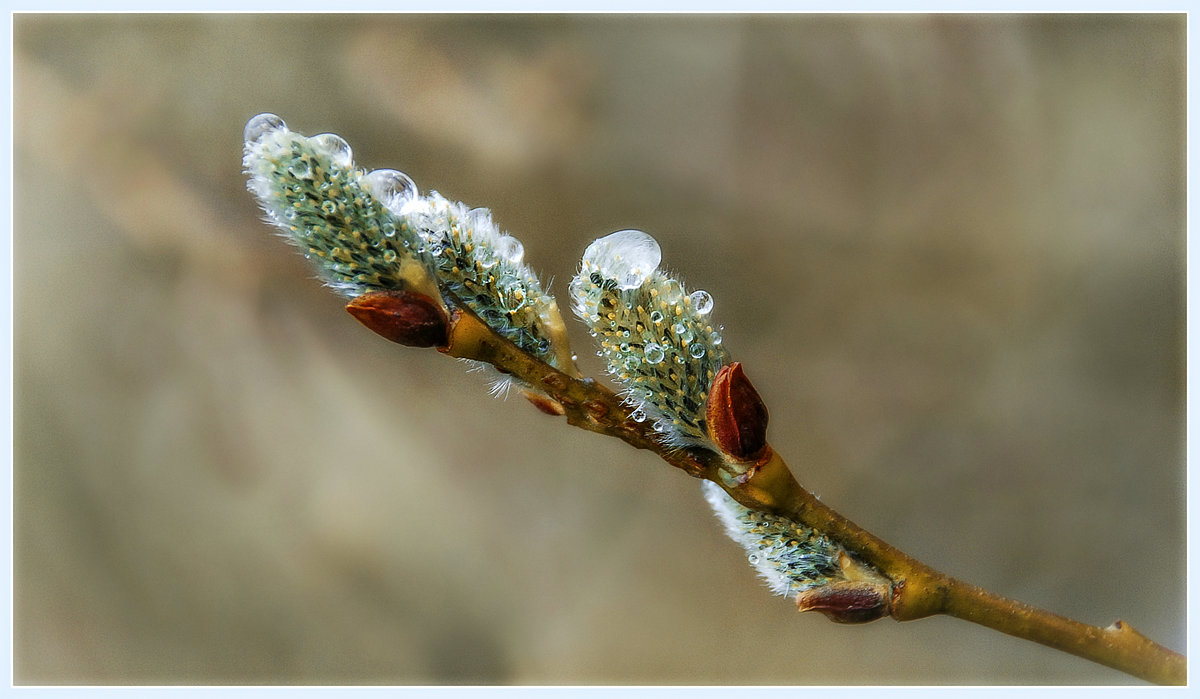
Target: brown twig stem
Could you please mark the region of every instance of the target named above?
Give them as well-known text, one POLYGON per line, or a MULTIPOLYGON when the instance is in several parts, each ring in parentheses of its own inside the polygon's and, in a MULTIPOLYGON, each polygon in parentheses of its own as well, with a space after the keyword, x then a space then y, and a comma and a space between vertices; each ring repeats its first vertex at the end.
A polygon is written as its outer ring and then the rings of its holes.
POLYGON ((1186 685, 1186 658, 1155 643, 1120 620, 1105 628, 1087 625, 992 593, 950 577, 914 559, 829 508, 799 484, 780 456, 768 446, 755 464, 729 464, 721 455, 702 449, 674 449, 663 446, 650 424, 635 421, 617 394, 594 380, 565 373, 525 353, 461 306, 450 314, 447 344, 438 349, 451 356, 490 363, 501 372, 515 376, 532 389, 526 396, 544 412, 565 416, 570 424, 622 439, 634 447, 654 451, 667 462, 693 476, 714 481, 746 507, 782 515, 825 534, 891 580, 890 616, 901 622, 943 613, 1082 657, 1154 683, 1186 685), (742 472, 740 479, 721 478, 722 473, 742 472))

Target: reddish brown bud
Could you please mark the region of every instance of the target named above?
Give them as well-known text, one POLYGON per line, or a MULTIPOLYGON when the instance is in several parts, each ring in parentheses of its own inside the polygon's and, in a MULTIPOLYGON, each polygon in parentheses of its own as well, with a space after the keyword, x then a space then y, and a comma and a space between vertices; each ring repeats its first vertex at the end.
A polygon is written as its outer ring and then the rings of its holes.
POLYGON ((819 611, 833 621, 840 623, 863 623, 873 621, 890 614, 891 589, 887 584, 859 581, 838 581, 803 591, 795 597, 799 611, 819 611))
POLYGON ((547 396, 529 391, 522 390, 521 393, 526 399, 540 411, 546 414, 554 416, 560 416, 565 414, 565 409, 563 405, 557 401, 547 396))
POLYGON ((365 326, 388 340, 411 347, 443 347, 447 344, 449 324, 445 313, 439 303, 425 295, 408 291, 383 291, 366 293, 351 300, 345 309, 365 326))
POLYGON ((757 391, 746 377, 738 361, 721 368, 713 379, 706 407, 707 430, 710 436, 722 451, 740 461, 752 461, 758 458, 766 447, 766 431, 769 417, 766 407, 757 391))

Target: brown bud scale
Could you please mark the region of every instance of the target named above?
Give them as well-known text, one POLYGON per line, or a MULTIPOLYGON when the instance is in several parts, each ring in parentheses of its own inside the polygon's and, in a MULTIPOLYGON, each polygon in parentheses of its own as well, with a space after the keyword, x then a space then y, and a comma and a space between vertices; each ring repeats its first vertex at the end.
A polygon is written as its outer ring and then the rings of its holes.
POLYGON ((382 291, 363 294, 351 300, 345 309, 365 326, 388 340, 411 347, 443 347, 447 344, 449 323, 441 304, 425 295, 409 291, 382 291))
POLYGON ((873 621, 890 614, 891 591, 889 586, 882 583, 838 581, 803 591, 796 596, 796 601, 799 611, 818 611, 837 623, 863 623, 873 621))
POLYGON ((739 361, 720 368, 713 380, 706 405, 706 418, 708 434, 722 451, 739 461, 755 461, 766 449, 766 431, 769 417, 766 407, 758 393, 743 371, 739 361))

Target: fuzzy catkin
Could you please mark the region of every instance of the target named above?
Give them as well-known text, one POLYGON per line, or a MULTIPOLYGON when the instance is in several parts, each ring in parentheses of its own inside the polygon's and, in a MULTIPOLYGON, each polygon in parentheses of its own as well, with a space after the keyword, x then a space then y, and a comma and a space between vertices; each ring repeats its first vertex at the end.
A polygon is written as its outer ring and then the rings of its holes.
POLYGON ((278 125, 255 136, 249 124, 243 160, 248 189, 255 194, 270 221, 315 264, 327 284, 349 298, 369 291, 402 290, 411 284, 402 273, 402 261, 418 258, 419 240, 398 228, 393 215, 365 186, 363 171, 353 166, 349 146, 332 134, 309 138, 287 129, 280 120, 278 125))
POLYGON ((816 531, 785 518, 748 509, 735 501, 715 483, 705 481, 702 485, 705 497, 722 523, 728 535, 745 549, 750 563, 776 594, 789 595, 837 581, 846 579, 838 562, 844 549, 816 531))
POLYGON ((519 347, 552 365, 562 367, 554 346, 554 334, 562 323, 556 302, 542 287, 535 274, 523 262, 524 247, 515 237, 501 233, 487 209, 469 209, 463 204, 449 201, 433 191, 430 196, 411 201, 402 208, 400 216, 404 233, 419 236, 440 284, 492 328, 519 347))
POLYGON ((639 231, 621 231, 594 242, 584 255, 581 268, 569 286, 574 310, 600 344, 600 354, 606 359, 609 371, 622 386, 625 401, 634 408, 634 419, 650 419, 665 444, 678 447, 697 446, 713 447, 705 425, 705 403, 714 376, 730 360, 719 333, 708 318, 713 303, 706 291, 687 293, 681 283, 657 270, 661 254, 653 238, 639 231))

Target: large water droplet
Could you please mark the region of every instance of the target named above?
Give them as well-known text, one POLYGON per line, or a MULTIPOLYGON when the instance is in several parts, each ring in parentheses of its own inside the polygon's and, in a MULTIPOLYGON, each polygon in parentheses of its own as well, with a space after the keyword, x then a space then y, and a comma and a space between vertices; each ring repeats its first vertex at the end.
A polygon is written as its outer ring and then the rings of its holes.
POLYGON ((288 167, 288 172, 294 177, 298 179, 312 179, 313 175, 313 170, 310 161, 305 158, 296 158, 288 167))
POLYGON ((649 343, 644 346, 644 356, 647 363, 653 365, 661 363, 665 356, 663 349, 657 344, 653 343, 649 343))
POLYGON ((310 142, 313 146, 325 152, 330 158, 334 165, 344 168, 350 167, 352 163, 352 150, 348 143, 338 135, 330 133, 324 133, 311 137, 310 142))
POLYGON ((363 184, 367 191, 386 208, 394 214, 398 214, 406 202, 418 196, 418 189, 412 179, 404 173, 396 170, 388 169, 379 169, 371 172, 363 177, 363 184))
POLYGON ((523 244, 518 240, 512 236, 504 235, 496 239, 493 246, 497 256, 513 265, 518 265, 522 263, 524 252, 523 244))
POLYGON ((698 359, 702 358, 706 352, 705 347, 699 343, 694 343, 689 346, 689 353, 691 357, 698 359))
POLYGON ((650 313, 650 319, 652 323, 659 323, 663 321, 663 314, 659 311, 655 310, 650 313))
POLYGON ((647 416, 643 408, 637 407, 631 414, 631 418, 636 422, 640 423, 646 420, 647 416))
POLYGON ((248 143, 253 143, 260 139, 263 135, 272 131, 283 129, 287 128, 284 120, 272 113, 262 113, 251 118, 247 123, 244 129, 244 140, 248 143))
POLYGON ((635 230, 622 230, 599 239, 588 246, 583 257, 584 267, 592 266, 599 270, 605 277, 615 280, 620 289, 632 289, 641 286, 654 272, 661 261, 661 249, 653 237, 641 231, 635 230))
POLYGON ((711 312, 713 305, 713 300, 710 294, 703 290, 697 290, 689 296, 692 306, 696 313, 703 315, 711 312))

